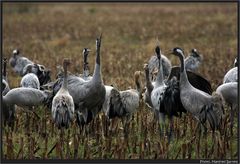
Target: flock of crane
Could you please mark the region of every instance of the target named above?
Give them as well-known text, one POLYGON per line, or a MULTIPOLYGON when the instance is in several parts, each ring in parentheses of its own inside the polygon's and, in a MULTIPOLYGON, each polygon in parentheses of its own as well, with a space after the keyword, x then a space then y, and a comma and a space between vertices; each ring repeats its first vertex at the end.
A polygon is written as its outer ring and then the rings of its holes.
POLYGON ((136 89, 131 89, 120 91, 115 87, 110 85, 105 85, 102 80, 100 46, 101 48, 101 36, 96 39, 96 55, 95 68, 92 76, 90 76, 87 58, 90 51, 87 47, 83 49, 83 74, 73 74, 67 71, 71 62, 68 58, 63 59, 63 67, 58 67, 58 73, 55 81, 51 81, 50 72, 44 65, 37 64, 22 56, 17 49, 13 51, 13 55, 9 61, 10 65, 16 73, 22 76, 20 87, 16 88, 10 89, 6 73, 6 67, 7 61, 5 57, 3 61, 2 88, 3 112, 4 124, 10 124, 14 121, 15 105, 22 107, 28 107, 32 111, 34 106, 45 105, 51 109, 52 119, 58 128, 69 128, 70 124, 76 120, 79 126, 84 126, 93 120, 100 111, 104 112, 109 120, 116 117, 122 118, 126 124, 130 122, 133 115, 139 108, 140 100, 143 99, 146 104, 154 114, 155 120, 160 122, 161 129, 165 129, 165 117, 167 116, 170 121, 170 134, 173 129, 173 117, 179 117, 184 113, 189 112, 198 121, 198 127, 202 127, 206 130, 206 122, 208 122, 213 131, 219 128, 225 111, 223 107, 224 103, 228 104, 231 108, 231 124, 233 127, 233 111, 237 109, 238 62, 236 57, 234 68, 228 71, 224 77, 222 84, 213 93, 210 83, 204 78, 196 72, 203 58, 196 49, 192 49, 190 54, 186 59, 184 51, 180 48, 174 48, 169 53, 179 58, 180 66, 172 66, 170 60, 162 54, 159 44, 155 49, 155 55, 151 57, 148 63, 144 65, 145 77, 145 88, 142 90, 139 80, 142 72, 137 70, 134 74, 136 89))

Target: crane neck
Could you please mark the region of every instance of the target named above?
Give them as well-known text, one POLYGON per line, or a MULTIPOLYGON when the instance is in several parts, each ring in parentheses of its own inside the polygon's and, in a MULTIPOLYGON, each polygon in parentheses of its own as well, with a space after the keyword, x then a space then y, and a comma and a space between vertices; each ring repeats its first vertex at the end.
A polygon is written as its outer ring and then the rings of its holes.
POLYGON ((84 63, 87 63, 87 58, 88 54, 84 53, 83 55, 84 59, 84 63))
POLYGON ((141 82, 140 84, 138 77, 136 80, 135 78, 136 89, 140 96, 141 92, 141 82))
POLYGON ((189 82, 186 71, 185 66, 184 59, 184 57, 185 59, 184 54, 180 54, 179 57, 181 63, 180 72, 180 88, 186 88, 187 86, 191 86, 191 84, 189 82))
POLYGON ((4 59, 4 61, 3 65, 4 63, 3 68, 3 77, 6 78, 6 61, 4 59))
POLYGON ((83 72, 84 77, 85 77, 89 76, 89 72, 88 63, 84 63, 84 67, 83 72))
POLYGON ((63 84, 62 88, 67 89, 67 67, 65 63, 64 65, 64 73, 63 80, 63 84))
POLYGON ((157 87, 161 85, 163 85, 163 71, 161 59, 160 57, 159 62, 159 68, 156 79, 156 83, 155 87, 157 87))
POLYGON ((100 48, 97 48, 96 57, 96 59, 94 71, 92 80, 96 82, 100 82, 98 81, 102 82, 101 73, 100 58, 100 48))
POLYGON ((152 90, 153 87, 151 81, 150 80, 149 73, 149 69, 146 69, 145 72, 146 84, 146 88, 148 91, 152 90))

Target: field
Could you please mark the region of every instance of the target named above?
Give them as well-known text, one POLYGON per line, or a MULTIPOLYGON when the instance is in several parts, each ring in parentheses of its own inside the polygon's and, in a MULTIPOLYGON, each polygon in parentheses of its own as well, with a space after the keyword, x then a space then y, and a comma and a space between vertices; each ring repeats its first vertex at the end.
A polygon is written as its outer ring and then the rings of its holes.
MULTIPOLYGON (((51 70, 51 78, 55 79, 57 71, 56 66, 62 64, 63 57, 71 58, 72 64, 69 71, 73 73, 82 73, 82 51, 85 46, 92 50, 89 56, 90 71, 93 72, 95 59, 95 39, 102 33, 101 59, 103 80, 106 85, 115 85, 121 90, 125 90, 130 87, 135 88, 133 75, 136 70, 144 71, 143 66, 154 53, 154 49, 158 36, 163 53, 177 46, 183 48, 187 55, 192 48, 196 48, 203 56, 203 62, 197 72, 210 81, 214 91, 220 85, 225 74, 233 65, 234 60, 237 55, 237 3, 193 3, 173 3, 169 4, 163 3, 148 4, 134 3, 91 4, 79 3, 75 4, 71 3, 57 4, 46 3, 38 4, 24 4, 4 3, 2 25, 3 29, 2 40, 3 57, 11 58, 13 48, 18 48, 27 57, 33 61, 44 65, 51 70)), ((104 124, 104 117, 101 112, 85 129, 80 129, 75 123, 62 134, 52 122, 50 110, 45 107, 34 108, 39 118, 30 112, 30 119, 26 121, 26 111, 21 108, 17 108, 17 115, 13 130, 7 127, 2 127, 2 144, 3 158, 8 159, 209 159, 237 159, 238 149, 237 123, 238 119, 236 112, 234 121, 233 136, 230 132, 229 107, 225 106, 226 115, 223 121, 223 134, 208 130, 206 138, 199 138, 194 132, 196 121, 188 114, 176 119, 174 125, 174 137, 169 143, 166 137, 160 137, 157 124, 153 121, 153 113, 142 101, 140 107, 131 122, 128 136, 124 136, 122 125, 119 118, 116 129, 109 131, 107 136, 103 135, 102 128, 104 124)), ((8 79, 11 88, 18 87, 21 79, 8 65, 7 69, 8 79)), ((180 65, 179 59, 172 55, 167 55, 173 65, 180 65)), ((145 83, 143 75, 142 82, 143 87, 145 83)))

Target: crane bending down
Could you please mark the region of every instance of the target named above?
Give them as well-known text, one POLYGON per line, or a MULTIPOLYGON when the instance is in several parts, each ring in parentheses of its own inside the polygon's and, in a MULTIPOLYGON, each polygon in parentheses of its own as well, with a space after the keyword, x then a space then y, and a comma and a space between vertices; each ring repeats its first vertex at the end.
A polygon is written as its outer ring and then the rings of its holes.
POLYGON ((229 82, 231 83, 226 83, 219 86, 216 90, 217 93, 221 95, 226 104, 230 106, 231 111, 230 115, 231 127, 231 133, 232 133, 234 118, 234 112, 237 111, 238 107, 238 103, 237 99, 238 95, 238 82, 229 82))
POLYGON ((234 62, 234 65, 235 67, 229 70, 225 75, 223 81, 223 83, 225 83, 238 82, 238 59, 236 58, 234 62))
MULTIPOLYGON (((223 107, 221 97, 219 94, 212 95, 212 96, 207 93, 200 90, 194 87, 189 83, 184 64, 184 53, 182 49, 178 48, 174 48, 171 53, 178 57, 181 63, 180 78, 180 97, 184 108, 189 112, 194 115, 197 120, 199 120, 202 125, 208 120, 212 130, 219 129, 220 124, 223 113, 223 107)), ((204 125, 205 129, 206 131, 206 127, 204 125)))
POLYGON ((26 57, 22 57, 20 54, 20 51, 18 49, 14 49, 16 50, 13 50, 13 55, 10 59, 9 62, 11 67, 13 68, 14 72, 18 73, 21 76, 25 75, 23 73, 23 71, 24 67, 29 64, 35 64, 27 58, 26 57))
MULTIPOLYGON (((47 91, 43 91, 33 88, 29 88, 19 87, 21 88, 16 88, 12 89, 4 96, 3 97, 3 106, 9 106, 16 105, 22 107, 28 107, 29 109, 33 109, 32 107, 34 106, 47 105, 51 94, 47 91)), ((26 127, 29 127, 29 124, 26 124, 26 127)), ((33 112, 35 115, 34 111, 33 112)), ((29 121, 28 119, 27 121, 29 121)), ((28 118, 28 115, 27 116, 28 118)))
POLYGON ((38 77, 40 85, 43 85, 51 81, 51 79, 50 75, 51 71, 45 68, 45 66, 38 64, 27 64, 23 69, 23 76, 27 74, 28 73, 32 73, 36 75, 38 77))
POLYGON ((21 88, 16 88, 12 89, 4 96, 3 97, 3 103, 4 103, 8 105, 14 105, 14 104, 22 107, 31 106, 46 105, 48 101, 50 94, 50 93, 46 91, 42 91, 34 88, 27 88, 19 87, 21 88))
POLYGON ((34 73, 38 77, 40 84, 41 85, 45 84, 50 81, 51 81, 50 74, 50 70, 47 70, 43 65, 37 64, 36 64, 27 58, 20 55, 20 51, 18 49, 14 49, 16 50, 13 50, 13 55, 10 59, 9 62, 11 67, 13 68, 14 72, 15 72, 21 76, 23 76, 28 72, 34 73))
MULTIPOLYGON (((136 71, 134 74, 136 89, 130 89, 122 91, 120 91, 116 88, 112 86, 106 86, 105 84, 106 91, 105 100, 103 106, 103 111, 107 117, 107 122, 111 120, 116 118, 121 118, 124 127, 124 131, 126 135, 127 134, 130 121, 134 113, 138 110, 139 106, 140 99, 141 93, 141 85, 139 80, 141 73, 140 71, 136 71)), ((110 124, 105 124, 108 126, 110 124)), ((114 120, 113 120, 113 124, 114 124, 114 120)))
POLYGON ((40 83, 38 77, 33 73, 31 73, 31 70, 32 66, 29 66, 26 71, 26 76, 25 74, 21 80, 21 87, 26 87, 31 88, 40 89, 40 83))
POLYGON ((57 124, 58 128, 64 127, 67 129, 69 126, 70 122, 72 122, 74 118, 74 104, 72 96, 70 95, 68 91, 67 78, 67 67, 70 63, 68 59, 64 59, 63 64, 64 72, 63 83, 60 89, 54 97, 53 99, 52 106, 52 117, 55 123, 57 124))

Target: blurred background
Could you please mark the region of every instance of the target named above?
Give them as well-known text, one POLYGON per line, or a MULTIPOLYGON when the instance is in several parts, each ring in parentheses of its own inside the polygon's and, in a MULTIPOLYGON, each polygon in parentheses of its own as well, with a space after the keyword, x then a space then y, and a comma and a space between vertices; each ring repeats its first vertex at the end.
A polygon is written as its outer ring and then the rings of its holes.
MULTIPOLYGON (((126 3, 64 3, 60 4, 52 3, 3 3, 3 56, 9 58, 11 57, 13 49, 18 48, 23 55, 36 62, 45 65, 51 69, 54 79, 56 74, 56 66, 61 64, 64 57, 70 57, 73 63, 70 69, 73 73, 78 73, 82 72, 82 51, 85 46, 93 50, 89 56, 89 60, 91 72, 93 72, 95 59, 95 41, 96 37, 103 33, 103 38, 101 51, 103 76, 105 84, 116 84, 121 90, 134 85, 132 77, 136 70, 143 70, 143 64, 147 62, 154 53, 154 49, 157 37, 159 38, 162 51, 163 52, 178 46, 184 49, 186 57, 192 48, 196 48, 204 57, 203 62, 198 71, 201 74, 211 82, 214 88, 221 83, 224 75, 233 65, 234 60, 237 55, 237 3, 126 3)), ((20 80, 9 68, 8 70, 10 85, 13 87, 19 86, 20 80)), ((166 55, 174 65, 179 65, 178 59, 170 55, 166 55)))

